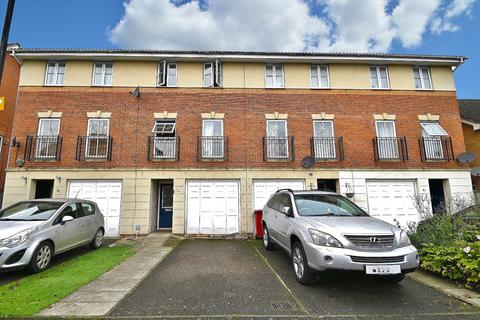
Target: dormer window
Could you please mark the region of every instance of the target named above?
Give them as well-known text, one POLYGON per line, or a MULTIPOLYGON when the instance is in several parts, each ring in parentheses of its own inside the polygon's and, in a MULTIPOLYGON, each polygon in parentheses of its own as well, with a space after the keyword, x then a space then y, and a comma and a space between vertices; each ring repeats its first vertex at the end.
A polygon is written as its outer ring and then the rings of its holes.
POLYGON ((221 87, 223 82, 223 65, 218 59, 213 62, 208 62, 204 64, 203 73, 203 87, 221 87))
POLYGON ((159 62, 158 69, 158 78, 157 85, 159 86, 176 87, 177 85, 177 64, 175 63, 168 63, 168 62, 164 60, 159 62))

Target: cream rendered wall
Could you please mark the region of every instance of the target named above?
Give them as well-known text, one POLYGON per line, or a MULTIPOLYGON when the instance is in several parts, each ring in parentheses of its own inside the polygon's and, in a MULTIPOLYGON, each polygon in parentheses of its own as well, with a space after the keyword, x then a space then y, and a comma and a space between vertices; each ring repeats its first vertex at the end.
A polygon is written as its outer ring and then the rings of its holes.
POLYGON ((195 62, 177 62, 177 81, 178 87, 203 87, 203 70, 204 64, 195 62))
POLYGON ((157 79, 158 62, 150 61, 115 61, 113 67, 113 86, 137 86, 139 85, 143 87, 155 87, 157 79))
POLYGON ((243 63, 232 63, 228 62, 223 64, 224 75, 223 80, 223 88, 243 88, 245 85, 244 76, 245 78, 245 67, 243 63))
POLYGON ((431 76, 434 90, 456 91, 455 85, 452 68, 448 67, 430 67, 431 76))
POLYGON ((245 64, 245 88, 265 88, 265 64, 263 63, 247 63, 249 64, 245 64))
POLYGON ((19 80, 19 86, 44 86, 45 74, 46 62, 37 60, 27 60, 22 62, 19 80))
POLYGON ((371 87, 369 72, 369 65, 345 64, 329 64, 330 81, 331 89, 370 89, 371 87))
POLYGON ((69 61, 66 63, 65 76, 65 81, 64 86, 91 86, 92 82, 93 66, 93 61, 69 61))
POLYGON ((415 90, 413 75, 413 67, 406 65, 388 65, 388 71, 390 83, 390 88, 398 90, 415 90))
POLYGON ((310 77, 310 64, 284 64, 285 82, 285 88, 311 88, 310 77))

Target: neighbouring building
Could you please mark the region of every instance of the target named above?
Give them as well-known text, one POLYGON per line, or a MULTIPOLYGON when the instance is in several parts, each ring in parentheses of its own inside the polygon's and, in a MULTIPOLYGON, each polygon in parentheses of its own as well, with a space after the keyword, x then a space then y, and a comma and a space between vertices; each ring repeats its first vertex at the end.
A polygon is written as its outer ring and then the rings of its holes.
POLYGON ((253 232, 253 211, 263 207, 270 194, 280 188, 332 190, 347 195, 372 215, 391 222, 395 219, 404 225, 419 220, 418 204, 436 209, 442 201, 469 194, 472 188, 469 166, 456 161, 456 155, 466 152, 452 71, 464 62, 465 57, 456 56, 382 54, 360 54, 122 50, 19 49, 14 54, 22 62, 17 106, 13 134, 22 143, 16 151, 12 150, 7 175, 6 203, 41 197, 76 197, 96 200, 106 217, 108 237, 134 233, 138 226, 143 234, 162 228, 172 228, 173 233, 216 235, 253 232), (316 163, 310 167, 308 157, 315 157, 316 163))
MULTIPOLYGON (((458 102, 459 105, 463 131, 465 142, 466 150, 474 153, 477 157, 471 164, 472 168, 480 167, 480 99, 459 99, 458 102)), ((473 189, 478 193, 480 190, 480 176, 472 176, 473 189)))
MULTIPOLYGON (((0 88, 0 167, 0 209, 2 206, 2 202, 4 190, 5 178, 5 169, 7 165, 10 142, 10 137, 14 119, 14 114, 19 81, 20 67, 20 63, 15 58, 10 55, 6 55, 4 68, 0 88)), ((12 50, 19 46, 16 45, 10 45, 7 50, 12 50)))

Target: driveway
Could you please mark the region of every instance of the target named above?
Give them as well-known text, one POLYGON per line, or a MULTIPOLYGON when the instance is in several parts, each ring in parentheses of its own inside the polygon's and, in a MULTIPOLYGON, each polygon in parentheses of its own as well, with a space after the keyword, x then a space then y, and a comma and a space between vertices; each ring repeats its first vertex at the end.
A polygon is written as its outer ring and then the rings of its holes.
POLYGON ((413 319, 479 319, 480 310, 408 278, 400 284, 393 285, 361 277, 342 274, 331 274, 323 276, 314 286, 304 286, 297 283, 292 273, 289 258, 284 252, 278 249, 272 252, 263 251, 260 241, 216 240, 185 240, 138 286, 109 314, 113 317, 169 316, 176 317, 188 316, 207 317, 263 317, 268 316, 340 318, 347 319, 362 317, 394 318, 399 317, 413 319))

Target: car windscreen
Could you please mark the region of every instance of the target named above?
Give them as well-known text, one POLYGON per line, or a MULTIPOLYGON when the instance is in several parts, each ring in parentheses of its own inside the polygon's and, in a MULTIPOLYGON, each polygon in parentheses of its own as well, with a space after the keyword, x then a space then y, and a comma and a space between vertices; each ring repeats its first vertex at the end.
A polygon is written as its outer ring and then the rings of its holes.
POLYGON ((323 194, 301 194, 299 195, 295 195, 295 201, 299 215, 304 216, 368 216, 365 212, 353 203, 344 197, 339 195, 323 194))
POLYGON ((30 201, 26 202, 21 202, 14 205, 6 208, 0 211, 0 220, 5 221, 11 220, 16 221, 44 221, 49 219, 63 204, 62 202, 35 201, 34 201, 30 201))

